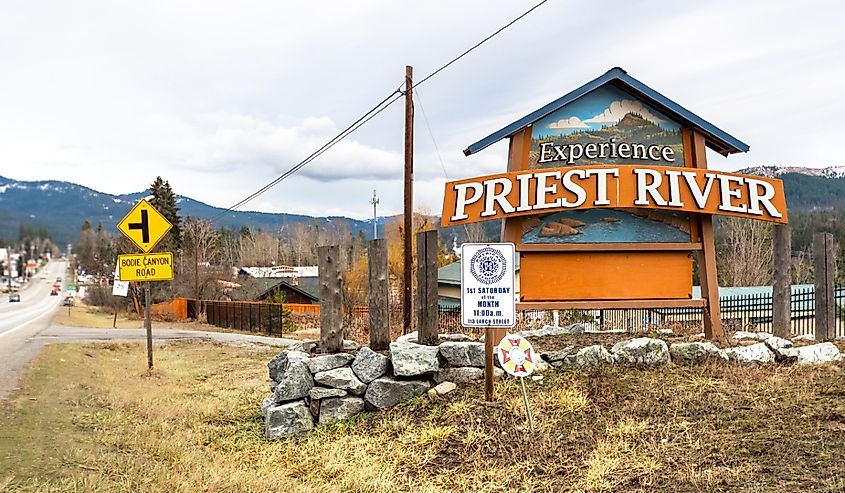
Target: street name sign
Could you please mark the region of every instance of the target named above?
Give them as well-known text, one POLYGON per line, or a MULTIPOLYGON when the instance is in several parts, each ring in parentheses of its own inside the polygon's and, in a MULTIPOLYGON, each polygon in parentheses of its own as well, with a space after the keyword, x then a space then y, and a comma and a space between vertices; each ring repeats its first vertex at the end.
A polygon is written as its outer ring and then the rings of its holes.
MULTIPOLYGON (((163 237, 168 233, 172 226, 168 219, 157 210, 145 199, 141 199, 126 215, 118 224, 117 228, 141 250, 146 253, 150 252, 163 237)), ((122 281, 136 279, 126 279, 121 276, 122 281)))
POLYGON ((118 263, 119 277, 120 281, 161 281, 173 279, 173 257, 171 252, 160 252, 156 253, 118 255, 118 263))
POLYGON ((515 323, 515 248, 513 243, 464 243, 461 249, 461 303, 462 325, 469 327, 513 327, 515 323))

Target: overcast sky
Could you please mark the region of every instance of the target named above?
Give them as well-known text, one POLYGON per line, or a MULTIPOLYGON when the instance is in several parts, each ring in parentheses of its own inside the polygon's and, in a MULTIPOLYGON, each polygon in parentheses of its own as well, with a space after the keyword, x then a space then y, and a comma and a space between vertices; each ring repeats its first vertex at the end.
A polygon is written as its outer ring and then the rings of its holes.
MULTIPOLYGON (((538 0, 423 1, 148 1, 0 1, 0 175, 22 180, 62 179, 114 194, 143 190, 158 174, 170 181, 176 192, 223 208, 237 202, 301 160, 401 84, 406 63, 414 66, 417 81, 534 4, 538 0)), ((461 151, 468 145, 616 66, 750 145, 750 153, 726 158, 710 154, 710 167, 731 170, 750 165, 794 165, 818 167, 845 164, 841 149, 845 130, 845 3, 833 1, 642 1, 595 2, 552 0, 418 89, 416 132, 416 206, 439 214, 444 180, 504 171, 506 143, 500 143, 466 159, 461 151)), ((375 188, 381 199, 379 215, 399 213, 402 207, 403 106, 400 101, 354 135, 244 208, 249 210, 363 217, 373 214, 369 201, 375 188)))

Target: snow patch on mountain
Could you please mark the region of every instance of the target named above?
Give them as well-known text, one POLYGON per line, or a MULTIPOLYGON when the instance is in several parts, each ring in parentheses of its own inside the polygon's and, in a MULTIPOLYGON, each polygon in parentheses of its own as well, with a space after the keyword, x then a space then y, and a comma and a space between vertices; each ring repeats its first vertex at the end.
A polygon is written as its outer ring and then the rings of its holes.
POLYGON ((829 178, 840 178, 845 177, 845 166, 834 166, 822 168, 818 168, 794 166, 754 166, 738 170, 737 173, 748 174, 767 177, 778 177, 784 174, 790 173, 829 178))

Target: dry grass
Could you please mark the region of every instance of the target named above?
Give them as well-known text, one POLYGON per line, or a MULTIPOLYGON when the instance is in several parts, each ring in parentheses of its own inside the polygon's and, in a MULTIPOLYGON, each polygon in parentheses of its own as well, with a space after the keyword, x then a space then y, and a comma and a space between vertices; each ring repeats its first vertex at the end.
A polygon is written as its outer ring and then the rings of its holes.
MULTIPOLYGON (((68 309, 68 307, 61 307, 57 310, 54 323, 67 326, 99 328, 113 328, 114 314, 102 312, 97 308, 88 306, 83 304, 78 304, 68 309)), ((143 320, 128 318, 126 313, 119 313, 117 319, 117 328, 143 328, 143 320)))
POLYGON ((436 492, 559 491, 564 492, 845 491, 845 380, 842 366, 745 369, 724 365, 647 370, 615 367, 550 374, 540 382, 528 382, 537 431, 527 431, 518 383, 512 380, 497 383, 498 404, 482 404, 483 386, 466 386, 433 403, 421 397, 390 411, 364 416, 317 430, 304 438, 265 442, 257 406, 267 391, 266 363, 273 351, 202 343, 177 343, 157 349, 157 371, 144 373, 144 349, 134 344, 50 346, 35 363, 20 394, 0 410, 0 490, 10 491, 267 492, 436 492))

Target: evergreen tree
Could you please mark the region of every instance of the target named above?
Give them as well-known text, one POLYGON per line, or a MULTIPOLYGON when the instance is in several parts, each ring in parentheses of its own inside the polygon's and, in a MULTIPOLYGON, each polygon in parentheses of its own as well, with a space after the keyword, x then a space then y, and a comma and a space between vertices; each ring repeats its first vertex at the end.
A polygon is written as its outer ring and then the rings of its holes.
POLYGON ((175 195, 169 183, 158 176, 151 185, 151 192, 153 196, 150 202, 154 207, 172 223, 172 228, 163 242, 164 248, 157 248, 160 250, 168 250, 175 251, 181 249, 182 240, 181 221, 175 195))

